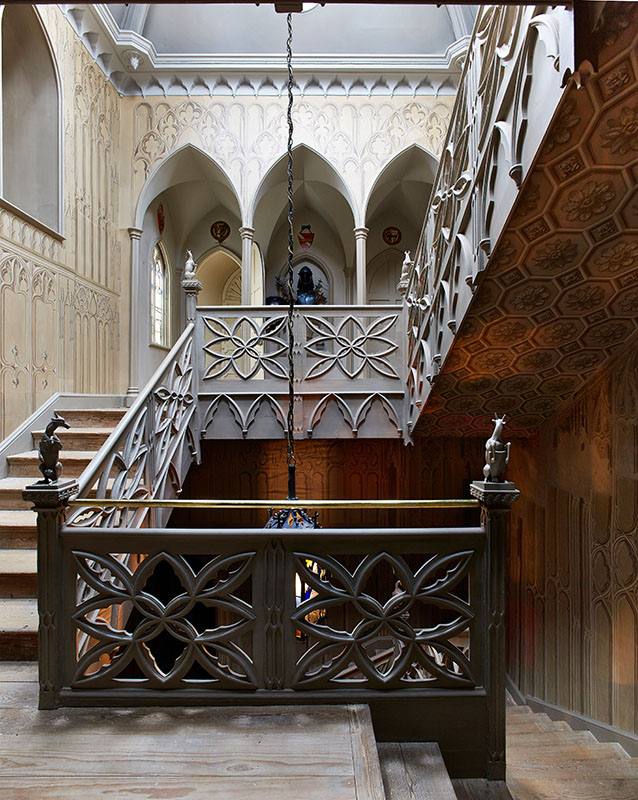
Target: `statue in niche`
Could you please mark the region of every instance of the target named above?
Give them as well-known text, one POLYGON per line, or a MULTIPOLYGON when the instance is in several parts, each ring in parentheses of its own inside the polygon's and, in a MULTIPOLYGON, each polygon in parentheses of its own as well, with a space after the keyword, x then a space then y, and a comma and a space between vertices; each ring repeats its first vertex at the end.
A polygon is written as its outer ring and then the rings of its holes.
POLYGON ((56 482, 62 472, 62 465, 58 459, 59 453, 62 448, 62 443, 55 433, 58 427, 70 428, 70 426, 63 417, 59 416, 56 411, 46 428, 38 447, 40 463, 39 468, 43 476, 43 480, 41 483, 51 484, 56 482))
POLYGON ((486 482, 503 482, 504 480, 506 466, 509 460, 510 448, 510 442, 504 443, 502 440, 502 434, 506 419, 506 413, 501 418, 495 413, 493 421, 496 425, 490 438, 486 441, 485 450, 485 464, 483 471, 486 482))

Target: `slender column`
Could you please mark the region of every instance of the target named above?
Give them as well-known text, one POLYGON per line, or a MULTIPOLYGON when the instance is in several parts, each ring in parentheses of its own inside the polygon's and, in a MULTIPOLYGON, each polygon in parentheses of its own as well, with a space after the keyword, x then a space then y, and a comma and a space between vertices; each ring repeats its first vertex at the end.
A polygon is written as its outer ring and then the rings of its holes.
POLYGON ((249 227, 241 227, 239 230, 242 242, 242 254, 241 277, 242 277, 241 290, 242 305, 247 306, 251 304, 252 280, 252 261, 254 234, 254 229, 249 227))
POLYGON ((356 305, 365 305, 367 301, 366 296, 367 295, 366 286, 367 237, 369 229, 365 227, 358 227, 354 229, 356 252, 356 305))
POLYGON ((139 298, 139 261, 140 241, 143 231, 137 228, 132 227, 128 229, 131 245, 130 272, 130 294, 129 301, 130 305, 129 314, 130 323, 129 338, 129 386, 127 390, 127 396, 132 398, 139 393, 139 337, 140 327, 139 323, 140 317, 139 298))
MULTIPOLYGON (((65 521, 68 500, 78 492, 78 484, 75 480, 47 482, 43 480, 26 487, 22 494, 24 500, 33 503, 33 510, 37 512, 38 546, 37 552, 39 628, 38 633, 39 691, 39 709, 50 709, 59 707, 59 695, 63 682, 67 655, 62 650, 65 621, 62 617, 64 606, 61 544, 58 534, 65 521)), ((67 635, 66 640, 69 647, 74 647, 75 637, 67 635)))
POLYGON ((481 521, 487 535, 487 582, 486 586, 487 612, 486 669, 485 680, 488 723, 486 777, 491 780, 505 781, 506 764, 505 741, 505 676, 506 672, 505 629, 505 581, 507 518, 511 503, 519 498, 519 492, 510 481, 475 481, 470 486, 470 493, 479 500, 481 507, 481 521))

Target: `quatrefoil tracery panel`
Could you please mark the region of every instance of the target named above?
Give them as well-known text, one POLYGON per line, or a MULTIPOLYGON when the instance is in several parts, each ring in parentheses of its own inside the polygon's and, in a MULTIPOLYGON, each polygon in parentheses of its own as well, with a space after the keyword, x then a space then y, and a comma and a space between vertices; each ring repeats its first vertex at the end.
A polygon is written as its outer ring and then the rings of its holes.
POLYGON ((216 688, 256 688, 257 677, 253 661, 252 644, 255 615, 252 604, 252 564, 255 553, 249 552, 227 556, 186 556, 161 553, 124 565, 117 557, 76 551, 74 555, 77 578, 86 585, 73 615, 77 642, 89 640, 90 644, 78 653, 73 685, 84 688, 96 686, 142 686, 148 688, 181 688, 212 685, 216 688))
POLYGON ((309 315, 305 317, 307 342, 304 349, 308 355, 316 359, 304 376, 304 380, 317 379, 336 367, 350 379, 357 377, 367 368, 380 375, 387 378, 399 379, 399 375, 388 357, 398 349, 397 343, 387 336, 388 332, 396 328, 398 315, 394 314, 374 319, 368 326, 359 318, 350 314, 332 325, 327 319, 309 315))
POLYGON ((261 369, 273 378, 287 379, 287 360, 286 356, 288 348, 287 327, 287 318, 283 316, 274 318, 268 318, 262 321, 245 316, 234 319, 204 317, 204 323, 212 338, 205 342, 203 349, 210 359, 203 377, 207 379, 220 378, 228 373, 235 375, 243 380, 251 380, 261 369))
POLYGON ((301 582, 310 588, 310 599, 299 604, 293 616, 293 623, 305 641, 306 649, 297 660, 293 688, 332 688, 354 683, 361 688, 401 688, 423 686, 471 687, 477 683, 469 660, 469 631, 474 615, 470 607, 468 572, 474 551, 463 551, 448 555, 419 558, 421 563, 415 570, 409 566, 407 558, 386 553, 359 557, 356 568, 346 566, 344 557, 322 556, 306 553, 295 553, 295 568, 301 582), (307 563, 316 564, 316 569, 309 569, 307 563))

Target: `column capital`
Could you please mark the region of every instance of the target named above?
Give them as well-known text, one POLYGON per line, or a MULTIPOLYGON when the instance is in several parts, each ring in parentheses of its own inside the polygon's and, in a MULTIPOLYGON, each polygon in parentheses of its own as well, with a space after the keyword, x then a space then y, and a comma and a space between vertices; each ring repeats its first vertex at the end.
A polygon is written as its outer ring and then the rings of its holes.
POLYGON ((53 510, 66 506, 68 500, 72 498, 79 490, 78 482, 74 479, 63 481, 53 481, 49 482, 43 480, 25 487, 22 492, 23 500, 33 503, 33 511, 53 510))
POLYGON ((255 229, 247 226, 243 226, 238 229, 239 234, 242 239, 253 239, 255 233, 255 229))
POLYGON ((131 240, 138 240, 142 237, 143 230, 135 227, 128 227, 128 233, 131 240))
POLYGON ((360 239, 367 239, 368 234, 370 229, 364 226, 363 226, 353 228, 355 238, 360 239))
POLYGON ((483 508, 489 511, 494 510, 508 510, 512 502, 514 502, 519 498, 520 493, 515 487, 514 483, 507 481, 474 481, 470 486, 470 494, 477 499, 483 508))

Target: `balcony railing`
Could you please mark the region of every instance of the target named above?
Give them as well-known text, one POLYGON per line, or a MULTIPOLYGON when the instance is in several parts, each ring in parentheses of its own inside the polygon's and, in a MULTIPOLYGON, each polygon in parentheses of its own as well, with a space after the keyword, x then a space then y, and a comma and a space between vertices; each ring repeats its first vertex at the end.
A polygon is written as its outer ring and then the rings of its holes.
MULTIPOLYGON (((69 487, 33 486, 25 493, 39 511, 40 707, 112 705, 246 705, 362 702, 370 705, 378 739, 394 741, 439 741, 453 774, 504 778, 504 562, 505 512, 517 494, 512 485, 476 483, 471 487, 476 500, 387 501, 396 507, 482 508, 480 526, 420 529, 138 529, 134 533, 122 527, 83 528, 64 524, 69 487)), ((79 498, 70 505, 138 509, 181 506, 228 507, 231 501, 113 500, 79 498)), ((322 501, 336 507, 358 507, 362 501, 322 501)), ((270 503, 275 501, 234 501, 236 506, 270 503)))
MULTIPOLYGON (((402 435, 403 429, 403 404, 405 389, 405 322, 403 309, 384 306, 297 306, 293 316, 295 390, 298 400, 295 410, 295 436, 311 438, 320 422, 329 424, 330 435, 334 435, 335 422, 344 427, 341 435, 358 436, 372 407, 378 406, 382 413, 365 431, 366 436, 402 435)), ((285 424, 289 373, 287 308, 264 305, 260 307, 197 307, 196 342, 200 354, 198 380, 204 435, 217 438, 235 438, 239 436, 279 435, 285 424), (267 418, 255 424, 258 412, 265 409, 267 418)))

